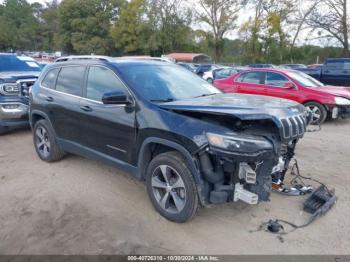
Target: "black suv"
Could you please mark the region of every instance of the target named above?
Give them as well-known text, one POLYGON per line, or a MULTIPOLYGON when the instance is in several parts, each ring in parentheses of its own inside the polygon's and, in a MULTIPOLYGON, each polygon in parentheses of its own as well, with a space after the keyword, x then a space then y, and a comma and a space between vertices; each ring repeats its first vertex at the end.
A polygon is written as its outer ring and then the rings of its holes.
POLYGON ((68 152, 103 161, 129 172, 139 179, 146 181, 148 194, 154 206, 161 215, 173 221, 183 222, 193 217, 199 206, 241 200, 252 205, 269 199, 272 179, 282 181, 297 142, 304 134, 307 123, 307 111, 302 105, 286 100, 261 96, 222 93, 214 87, 187 70, 169 63, 131 60, 114 60, 110 58, 99 59, 75 59, 54 63, 46 68, 32 89, 30 97, 30 119, 33 131, 34 146, 40 158, 45 161, 50 162, 59 160, 68 152))
POLYGON ((0 53, 0 134, 4 134, 12 129, 21 127, 28 126, 28 102, 29 90, 39 76, 41 69, 38 63, 35 62, 32 58, 24 56, 18 56, 14 54, 0 53))

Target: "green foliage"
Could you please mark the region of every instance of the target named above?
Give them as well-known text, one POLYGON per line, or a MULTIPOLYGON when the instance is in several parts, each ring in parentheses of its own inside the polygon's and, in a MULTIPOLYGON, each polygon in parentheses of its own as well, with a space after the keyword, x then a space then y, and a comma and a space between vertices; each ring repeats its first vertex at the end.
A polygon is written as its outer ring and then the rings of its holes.
POLYGON ((59 6, 60 35, 62 43, 63 49, 69 53, 86 54, 92 53, 99 54, 107 54, 110 50, 111 40, 109 36, 110 23, 114 10, 119 7, 119 2, 104 1, 96 0, 63 0, 59 6))
POLYGON ((21 49, 23 50, 39 48, 37 44, 36 37, 39 31, 39 23, 38 19, 34 15, 34 7, 38 6, 32 6, 24 0, 6 0, 0 10, 0 48, 6 50, 11 50, 21 49))
POLYGON ((130 2, 124 5, 121 11, 119 19, 111 28, 110 32, 116 48, 124 48, 125 53, 141 53, 146 51, 144 40, 145 33, 149 31, 148 26, 144 22, 143 16, 144 12, 144 8, 145 0, 131 0, 130 2))

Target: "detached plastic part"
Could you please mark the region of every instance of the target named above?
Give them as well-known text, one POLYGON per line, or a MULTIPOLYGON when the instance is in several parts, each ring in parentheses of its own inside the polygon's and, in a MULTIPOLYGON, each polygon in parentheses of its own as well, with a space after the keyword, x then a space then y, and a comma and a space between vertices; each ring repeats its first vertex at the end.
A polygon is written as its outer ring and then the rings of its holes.
POLYGON ((310 213, 313 217, 320 216, 324 214, 330 210, 332 206, 336 203, 337 198, 335 195, 335 190, 329 190, 323 185, 322 185, 310 195, 304 203, 304 211, 310 213))
POLYGON ((244 189, 242 185, 238 183, 235 185, 234 198, 234 202, 238 202, 236 201, 241 200, 244 202, 249 204, 254 205, 258 203, 258 195, 244 189))

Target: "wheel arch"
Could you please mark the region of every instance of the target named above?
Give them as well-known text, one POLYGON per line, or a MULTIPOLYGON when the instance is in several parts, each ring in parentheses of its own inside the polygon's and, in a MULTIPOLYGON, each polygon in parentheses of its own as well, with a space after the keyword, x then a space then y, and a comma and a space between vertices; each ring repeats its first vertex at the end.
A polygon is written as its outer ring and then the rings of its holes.
POLYGON ((188 150, 185 147, 178 143, 164 139, 155 137, 150 137, 145 139, 141 146, 138 156, 138 165, 139 175, 140 179, 144 180, 146 172, 148 165, 151 160, 155 155, 152 150, 159 150, 157 154, 163 153, 169 151, 176 151, 180 153, 184 157, 188 164, 191 172, 194 177, 195 182, 197 186, 198 193, 199 199, 202 205, 206 205, 205 196, 202 195, 202 190, 204 186, 204 182, 199 169, 199 165, 197 161, 196 157, 192 156, 188 150), (154 149, 155 146, 158 149, 154 149))
POLYGON ((193 174, 195 175, 195 179, 196 183, 200 182, 200 175, 198 167, 196 164, 196 160, 185 147, 175 142, 160 138, 154 137, 150 137, 145 139, 141 146, 140 150, 138 154, 138 167, 141 172, 141 178, 144 178, 146 169, 150 160, 152 159, 152 153, 153 156, 169 151, 178 151, 185 158, 189 165, 193 174))
POLYGON ((47 120, 51 128, 55 135, 56 137, 56 133, 50 120, 50 119, 47 114, 41 111, 37 110, 32 110, 34 111, 31 111, 29 119, 30 120, 30 124, 32 129, 34 128, 35 123, 42 119, 47 120))
POLYGON ((329 111, 329 110, 328 106, 323 103, 323 102, 313 99, 308 99, 304 101, 303 102, 302 104, 304 105, 311 102, 320 104, 321 105, 328 111, 329 111))

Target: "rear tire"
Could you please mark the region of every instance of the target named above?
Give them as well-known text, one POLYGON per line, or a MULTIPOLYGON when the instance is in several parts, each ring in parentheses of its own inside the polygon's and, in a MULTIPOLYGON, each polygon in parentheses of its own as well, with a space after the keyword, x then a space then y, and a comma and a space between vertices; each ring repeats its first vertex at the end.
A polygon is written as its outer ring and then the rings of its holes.
POLYGON ((147 169, 146 178, 147 192, 152 203, 156 210, 165 218, 174 222, 181 223, 188 221, 194 216, 198 208, 198 196, 196 184, 186 161, 177 151, 171 151, 157 155, 150 163, 147 169))
POLYGON ((65 152, 59 148, 53 131, 48 121, 43 119, 35 123, 33 130, 33 138, 34 146, 39 157, 41 159, 46 162, 54 162, 62 159, 65 154, 65 152))
POLYGON ((213 84, 213 82, 214 82, 212 78, 208 78, 207 81, 208 83, 213 84))
POLYGON ((324 106, 321 104, 317 102, 308 102, 303 105, 307 108, 310 109, 313 114, 310 124, 315 125, 319 125, 323 123, 326 120, 327 116, 327 112, 324 106))

